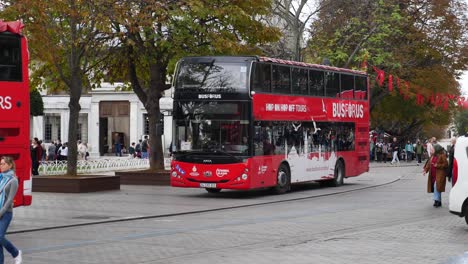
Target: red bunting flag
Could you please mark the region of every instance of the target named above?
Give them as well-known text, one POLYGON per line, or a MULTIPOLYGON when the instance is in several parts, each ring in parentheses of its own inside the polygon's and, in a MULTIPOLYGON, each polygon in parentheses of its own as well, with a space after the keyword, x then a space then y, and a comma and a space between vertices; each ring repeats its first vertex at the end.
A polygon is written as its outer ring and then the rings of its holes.
POLYGON ((408 82, 406 81, 405 80, 405 84, 406 90, 404 95, 404 99, 406 100, 409 99, 409 92, 410 86, 408 82))
POLYGON ((416 96, 417 101, 417 105, 423 105, 425 103, 425 99, 424 96, 418 93, 416 96))
POLYGON ((378 84, 381 87, 382 86, 385 79, 385 73, 384 71, 379 69, 374 66, 373 68, 376 73, 377 73, 376 80, 378 84))
POLYGON ((449 104, 449 98, 446 94, 444 97, 443 105, 443 109, 445 110, 448 110, 449 104))
POLYGON ((368 66, 367 61, 368 54, 366 53, 364 56, 364 58, 361 65, 361 69, 365 71, 367 71, 368 66))
POLYGON ((390 74, 388 78, 388 88, 389 92, 392 92, 393 90, 393 76, 390 74))

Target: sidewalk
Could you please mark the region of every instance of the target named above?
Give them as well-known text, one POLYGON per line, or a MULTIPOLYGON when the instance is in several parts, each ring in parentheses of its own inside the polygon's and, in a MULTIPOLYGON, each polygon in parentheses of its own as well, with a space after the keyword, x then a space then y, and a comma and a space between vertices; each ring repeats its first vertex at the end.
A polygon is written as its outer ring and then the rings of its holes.
POLYGON ((229 191, 225 190, 217 194, 209 194, 203 189, 195 189, 175 188, 168 186, 145 186, 121 185, 121 190, 92 193, 70 194, 33 192, 33 205, 26 207, 19 207, 14 209, 14 217, 8 233, 22 232, 27 231, 111 221, 121 221, 129 219, 171 215, 206 210, 225 208, 286 200, 302 199, 358 190, 391 183, 398 180, 405 175, 412 173, 419 172, 420 168, 414 164, 388 165, 371 162, 370 171, 358 177, 345 179, 345 185, 337 188, 321 188, 315 183, 298 185, 293 187, 293 191, 283 195, 273 195, 267 190, 243 191, 229 191))

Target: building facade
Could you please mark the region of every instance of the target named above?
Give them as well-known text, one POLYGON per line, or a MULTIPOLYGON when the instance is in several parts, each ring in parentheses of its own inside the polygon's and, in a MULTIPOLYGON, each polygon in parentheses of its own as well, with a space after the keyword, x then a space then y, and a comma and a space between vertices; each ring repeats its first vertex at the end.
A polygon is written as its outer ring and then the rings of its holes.
MULTIPOLYGON (((81 109, 79 117, 77 135, 79 140, 87 143, 90 156, 95 157, 106 155, 113 155, 115 152, 115 143, 120 142, 127 150, 132 142, 138 143, 138 140, 142 138, 149 133, 149 125, 147 117, 147 112, 135 93, 131 91, 116 91, 115 86, 109 85, 103 85, 81 97, 80 102, 81 109)), ((69 95, 43 95, 44 109, 44 116, 32 117, 31 128, 31 137, 36 137, 43 140, 46 145, 58 140, 63 143, 68 141, 69 107, 68 109, 69 95)), ((160 99, 160 105, 162 117, 161 121, 164 125, 162 140, 165 154, 167 153, 172 137, 172 100, 168 95, 160 99)))

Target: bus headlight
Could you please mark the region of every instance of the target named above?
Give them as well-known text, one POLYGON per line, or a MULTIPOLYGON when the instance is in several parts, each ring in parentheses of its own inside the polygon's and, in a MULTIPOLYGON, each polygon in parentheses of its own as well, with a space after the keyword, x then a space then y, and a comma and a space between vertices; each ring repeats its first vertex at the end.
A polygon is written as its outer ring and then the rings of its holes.
POLYGON ((245 173, 244 172, 241 176, 242 180, 247 180, 248 179, 248 175, 245 173))
POLYGON ((175 171, 173 171, 172 174, 173 177, 177 177, 177 172, 175 171))

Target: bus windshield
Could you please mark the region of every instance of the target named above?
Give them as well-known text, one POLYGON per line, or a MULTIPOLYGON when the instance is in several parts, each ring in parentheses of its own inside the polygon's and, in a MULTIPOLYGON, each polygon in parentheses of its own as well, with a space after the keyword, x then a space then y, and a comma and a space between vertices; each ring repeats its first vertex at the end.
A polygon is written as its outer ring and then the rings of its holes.
POLYGON ((228 153, 243 155, 247 155, 249 149, 248 138, 249 124, 248 113, 250 108, 248 102, 213 102, 194 101, 190 102, 177 102, 174 107, 175 112, 174 117, 175 126, 174 147, 174 152, 211 152, 222 151, 228 153))
POLYGON ((178 74, 176 78, 175 88, 178 89, 192 90, 198 92, 235 92, 247 89, 248 66, 246 62, 228 62, 218 61, 214 58, 201 59, 185 60, 180 63, 178 74))

